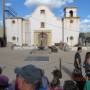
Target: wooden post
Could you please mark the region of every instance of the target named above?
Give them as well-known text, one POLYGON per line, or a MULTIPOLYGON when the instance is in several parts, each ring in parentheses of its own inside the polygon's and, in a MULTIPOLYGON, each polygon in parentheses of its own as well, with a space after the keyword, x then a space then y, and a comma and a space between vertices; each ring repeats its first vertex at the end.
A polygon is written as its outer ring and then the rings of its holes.
POLYGON ((7 44, 6 33, 5 20, 5 0, 2 0, 2 10, 3 22, 3 45, 5 48, 7 44))

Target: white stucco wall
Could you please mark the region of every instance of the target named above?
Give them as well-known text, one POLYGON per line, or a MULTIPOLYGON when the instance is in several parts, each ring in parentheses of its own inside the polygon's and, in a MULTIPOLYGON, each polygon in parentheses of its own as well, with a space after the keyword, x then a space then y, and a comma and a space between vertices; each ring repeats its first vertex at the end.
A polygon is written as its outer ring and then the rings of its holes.
POLYGON ((57 18, 48 7, 41 5, 43 6, 38 6, 29 18, 25 19, 14 17, 15 18, 10 18, 6 19, 6 27, 7 41, 17 45, 23 46, 21 45, 26 44, 29 46, 33 46, 35 44, 34 41, 34 32, 37 31, 50 31, 51 33, 51 45, 54 45, 56 43, 61 43, 59 42, 63 41, 67 43, 71 46, 72 44, 72 46, 77 44, 78 43, 78 39, 80 30, 80 19, 81 18, 77 17, 77 8, 69 7, 65 8, 64 11, 65 15, 63 19, 63 21, 62 23, 62 19, 57 19, 57 18), (41 28, 41 22, 44 22, 45 24, 45 28, 41 28), (45 14, 42 15, 40 12, 40 10, 45 10, 45 14), (73 17, 70 17, 70 13, 68 13, 72 10, 73 12, 73 17), (74 39, 71 42, 70 38, 72 35, 74 39), (12 40, 13 35, 14 36, 16 37, 16 40, 12 40), (70 23, 70 20, 73 20, 73 23, 70 23), (15 23, 13 24, 12 22, 14 19, 15 23), (67 36, 68 38, 68 43, 67 40, 67 36))
POLYGON ((68 7, 64 9, 65 17, 64 15, 63 23, 64 37, 64 42, 68 43, 68 45, 73 46, 77 44, 78 44, 78 40, 80 31, 80 19, 77 15, 77 8, 75 7, 68 7), (71 17, 70 12, 71 10, 73 14, 72 15, 71 17), (70 37, 73 37, 73 40, 70 40, 70 37))
POLYGON ((43 6, 39 6, 34 12, 31 17, 30 19, 31 29, 31 43, 33 46, 34 42, 34 32, 38 30, 40 30, 44 31, 45 29, 45 31, 50 30, 52 32, 52 36, 50 37, 52 37, 52 41, 51 45, 53 45, 55 43, 59 43, 62 39, 62 24, 61 20, 58 20, 54 15, 47 7, 43 6), (41 24, 40 26, 41 22, 45 22, 45 28, 44 28, 39 27, 41 26, 41 24), (45 11, 45 15, 41 15, 40 10, 41 10, 44 9, 45 11))
POLYGON ((9 18, 7 19, 6 20, 6 30, 7 38, 7 42, 12 42, 10 43, 18 45, 23 46, 21 45, 26 43, 26 41, 25 43, 26 39, 25 36, 26 38, 25 33, 26 30, 29 31, 25 28, 27 28, 26 21, 22 20, 24 19, 18 18, 11 18, 13 19, 9 18), (11 39, 14 37, 16 37, 16 40, 11 39), (12 21, 15 21, 15 23, 12 23, 12 21))
POLYGON ((79 18, 71 18, 73 19, 69 18, 65 18, 64 21, 64 42, 68 43, 70 46, 74 46, 74 45, 78 44, 78 41, 80 29, 80 23, 79 18), (73 40, 70 40, 70 37, 73 36, 73 40), (73 23, 70 23, 70 20, 73 20, 73 23), (68 42, 67 40, 68 37, 68 42))

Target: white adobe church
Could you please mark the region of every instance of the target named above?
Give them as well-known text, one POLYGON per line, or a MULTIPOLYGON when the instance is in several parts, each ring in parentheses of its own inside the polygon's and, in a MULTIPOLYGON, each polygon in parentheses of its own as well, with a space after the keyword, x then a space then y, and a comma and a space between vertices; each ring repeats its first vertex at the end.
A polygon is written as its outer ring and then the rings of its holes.
POLYGON ((80 29, 80 19, 77 15, 77 8, 75 7, 66 7, 64 10, 64 14, 63 18, 59 19, 55 16, 47 6, 38 6, 36 9, 29 18, 25 19, 19 17, 9 18, 6 19, 6 28, 7 42, 21 46, 27 45, 28 46, 38 46, 42 44, 46 46, 50 46, 55 44, 56 43, 60 43, 61 41, 67 43, 69 45, 73 45, 73 46, 77 44, 78 42, 79 35, 80 29))

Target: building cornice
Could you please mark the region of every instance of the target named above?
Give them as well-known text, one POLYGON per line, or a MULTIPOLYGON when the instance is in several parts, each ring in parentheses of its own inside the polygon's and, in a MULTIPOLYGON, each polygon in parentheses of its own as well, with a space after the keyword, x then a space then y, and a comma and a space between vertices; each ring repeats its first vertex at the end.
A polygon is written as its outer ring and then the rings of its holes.
POLYGON ((76 17, 65 17, 62 19, 80 19, 80 17, 78 16, 76 17))
POLYGON ((69 8, 72 9, 77 9, 79 7, 69 6, 68 7, 64 7, 64 11, 65 10, 68 8, 69 10, 69 8))

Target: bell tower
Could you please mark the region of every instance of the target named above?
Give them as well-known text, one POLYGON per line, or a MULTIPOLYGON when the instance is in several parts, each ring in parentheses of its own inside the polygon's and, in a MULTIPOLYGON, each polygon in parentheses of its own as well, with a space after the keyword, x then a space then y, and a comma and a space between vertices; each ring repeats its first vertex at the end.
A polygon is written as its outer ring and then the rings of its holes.
POLYGON ((79 43, 78 42, 78 41, 80 29, 80 17, 77 16, 77 7, 65 7, 64 10, 64 16, 62 24, 63 23, 62 27, 63 25, 63 32, 62 30, 63 34, 63 41, 68 44, 68 45, 73 46, 79 43))
POLYGON ((75 7, 66 7, 64 10, 64 17, 77 17, 77 8, 75 7))

